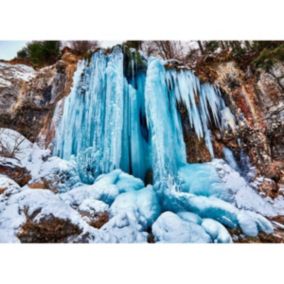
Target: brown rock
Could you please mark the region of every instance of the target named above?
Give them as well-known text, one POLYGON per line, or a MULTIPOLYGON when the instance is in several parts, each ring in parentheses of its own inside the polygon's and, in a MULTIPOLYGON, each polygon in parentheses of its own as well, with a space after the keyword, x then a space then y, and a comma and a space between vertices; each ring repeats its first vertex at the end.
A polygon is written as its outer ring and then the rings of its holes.
POLYGON ((22 226, 17 235, 21 242, 26 243, 58 243, 67 242, 69 236, 75 236, 80 235, 81 231, 78 227, 67 220, 60 219, 50 215, 36 223, 31 217, 28 217, 24 225, 22 226))
POLYGON ((85 217, 84 220, 91 226, 99 229, 100 228, 106 223, 109 221, 109 213, 106 211, 100 212, 96 212, 81 210, 79 210, 80 215, 83 217, 85 217))
POLYGON ((0 160, 0 174, 3 174, 9 177, 21 186, 23 186, 27 184, 31 178, 30 172, 24 167, 12 162, 12 159, 8 159, 10 160, 0 160))

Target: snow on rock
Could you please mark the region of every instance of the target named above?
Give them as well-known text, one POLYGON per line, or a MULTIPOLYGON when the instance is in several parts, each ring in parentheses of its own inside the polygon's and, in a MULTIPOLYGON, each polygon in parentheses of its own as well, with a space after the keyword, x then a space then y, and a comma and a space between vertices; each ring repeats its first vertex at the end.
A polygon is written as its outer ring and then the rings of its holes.
POLYGON ((19 185, 14 181, 8 177, 0 174, 0 201, 1 199, 1 198, 10 196, 11 195, 20 192, 21 189, 19 185))
POLYGON ((258 214, 254 212, 241 210, 237 215, 240 227, 245 235, 254 237, 258 235, 259 232, 266 232, 264 233, 269 234, 273 233, 273 227, 271 223, 265 218, 259 214, 258 214))
POLYGON ((208 218, 213 219, 219 222, 229 228, 236 228, 240 227, 246 235, 247 230, 250 233, 247 228, 246 222, 250 223, 250 227, 254 226, 256 229, 256 235, 259 232, 264 232, 268 234, 273 233, 273 228, 270 222, 264 217, 252 211, 241 209, 236 208, 234 205, 220 199, 213 197, 197 196, 189 193, 179 192, 172 192, 166 196, 166 201, 165 206, 170 210, 175 212, 184 211, 189 211, 198 215, 203 218, 208 218))
POLYGON ((53 191, 58 192, 64 192, 68 191, 77 186, 81 184, 79 176, 76 169, 76 165, 74 161, 66 161, 61 159, 57 157, 49 157, 46 161, 42 162, 38 170, 37 174, 35 174, 33 179, 31 183, 36 184, 42 182, 46 186, 53 191))
POLYGON ((118 189, 115 185, 106 183, 96 183, 92 185, 81 185, 83 186, 76 187, 69 191, 60 195, 61 199, 65 201, 68 204, 75 207, 79 206, 85 199, 93 198, 94 199, 100 200, 108 204, 111 204, 116 197, 117 197, 119 193, 118 189))
POLYGON ((202 227, 194 223, 184 221, 177 215, 171 212, 167 211, 160 215, 158 219, 155 222, 152 227, 152 232, 157 242, 178 243, 207 243, 211 242, 211 238, 205 231, 202 227))
POLYGON ((235 170, 228 165, 224 160, 218 159, 213 159, 211 162, 199 164, 188 164, 179 170, 179 177, 182 183, 182 191, 204 196, 213 196, 229 202, 235 205, 239 208, 254 211, 266 216, 275 216, 277 213, 272 204, 266 199, 260 196, 255 190, 251 188, 243 177, 235 170))
POLYGON ((105 223, 109 221, 109 206, 105 203, 101 201, 95 199, 89 198, 90 199, 85 199, 82 203, 78 208, 78 211, 84 220, 90 225, 96 228, 98 228, 102 227, 105 223))
POLYGON ((21 191, 21 189, 19 185, 7 176, 3 175, 0 174, 0 215, 3 210, 4 210, 6 206, 6 202, 10 196, 17 193, 21 191))
POLYGON ((147 187, 136 191, 131 191, 124 193, 120 194, 115 200, 110 209, 113 216, 117 215, 120 213, 133 213, 138 219, 140 224, 145 228, 149 227, 156 219, 160 213, 160 206, 159 201, 155 192, 152 186, 148 185, 147 187))
POLYGON ((12 195, 9 199, 5 208, 1 213, 0 220, 0 231, 6 234, 10 235, 14 234, 14 238, 10 239, 13 241, 17 238, 22 242, 67 242, 72 240, 82 234, 90 233, 94 236, 96 235, 96 231, 85 222, 81 218, 79 213, 67 205, 55 194, 50 191, 42 190, 35 190, 25 189, 19 193, 12 195))
POLYGON ((17 159, 11 158, 0 157, 0 174, 2 174, 8 176, 21 186, 25 185, 31 180, 31 176, 29 171, 24 167, 21 164, 17 159))
POLYGON ((15 79, 16 80, 28 81, 35 77, 36 75, 36 71, 31 67, 26 65, 20 64, 12 64, 0 62, 0 87, 10 87, 15 79))
POLYGON ((91 198, 83 201, 81 205, 79 206, 79 210, 84 211, 104 212, 108 211, 109 210, 109 206, 105 203, 101 201, 95 199, 91 199, 91 198))
POLYGON ((226 228, 221 224, 213 219, 206 218, 202 220, 202 226, 205 230, 211 237, 212 238, 214 243, 232 243, 232 239, 226 228))
POLYGON ((139 243, 147 241, 147 233, 143 231, 143 229, 133 214, 121 213, 111 218, 109 222, 107 223, 99 230, 101 239, 101 240, 97 242, 111 243, 139 243))

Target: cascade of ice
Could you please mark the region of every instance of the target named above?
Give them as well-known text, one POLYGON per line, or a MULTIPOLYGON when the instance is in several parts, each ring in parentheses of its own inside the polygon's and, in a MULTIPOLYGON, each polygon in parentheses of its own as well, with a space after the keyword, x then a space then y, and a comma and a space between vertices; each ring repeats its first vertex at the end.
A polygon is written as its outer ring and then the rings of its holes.
POLYGON ((176 104, 174 97, 167 87, 166 82, 166 72, 164 67, 158 59, 151 59, 148 64, 145 96, 146 112, 148 125, 150 130, 152 147, 152 161, 154 176, 154 180, 159 182, 166 183, 168 179, 174 179, 177 175, 177 170, 181 165, 186 163, 185 149, 180 118, 177 113, 176 104))
POLYGON ((203 138, 212 157, 214 157, 211 135, 211 128, 222 129, 234 126, 234 120, 219 91, 213 86, 209 84, 201 84, 198 78, 189 70, 166 70, 162 61, 156 58, 150 58, 145 64, 145 68, 141 68, 141 62, 137 62, 137 52, 132 49, 126 63, 125 53, 117 46, 108 56, 101 51, 95 52, 89 62, 83 61, 79 63, 74 78, 72 90, 69 96, 64 99, 62 119, 56 131, 55 148, 54 153, 65 159, 76 157, 81 178, 84 182, 92 183, 98 174, 108 172, 117 167, 143 179, 153 171, 154 182, 163 182, 176 177, 178 168, 186 163, 186 154, 181 117, 178 105, 183 104, 186 108, 190 126, 195 132, 199 140, 203 138))

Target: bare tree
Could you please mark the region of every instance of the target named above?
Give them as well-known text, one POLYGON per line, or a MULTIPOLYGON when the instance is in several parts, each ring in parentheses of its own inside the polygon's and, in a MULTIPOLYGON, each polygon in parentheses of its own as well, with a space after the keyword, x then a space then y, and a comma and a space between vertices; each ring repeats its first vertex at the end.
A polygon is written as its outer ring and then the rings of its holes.
POLYGON ((154 55, 162 57, 162 58, 167 60, 171 59, 175 59, 183 62, 186 54, 183 49, 184 47, 183 43, 180 41, 168 41, 164 40, 166 41, 144 41, 142 45, 142 48, 145 53, 149 56, 150 55, 154 55))
POLYGON ((7 130, 0 128, 0 156, 7 158, 13 158, 17 159, 17 155, 21 153, 21 145, 25 140, 25 138, 19 134, 14 137, 13 140, 9 139, 5 139, 5 131, 7 130))
POLYGON ((91 52, 95 50, 99 45, 97 41, 69 41, 68 43, 67 41, 67 46, 71 48, 75 54, 80 55, 85 55, 89 52, 91 52))

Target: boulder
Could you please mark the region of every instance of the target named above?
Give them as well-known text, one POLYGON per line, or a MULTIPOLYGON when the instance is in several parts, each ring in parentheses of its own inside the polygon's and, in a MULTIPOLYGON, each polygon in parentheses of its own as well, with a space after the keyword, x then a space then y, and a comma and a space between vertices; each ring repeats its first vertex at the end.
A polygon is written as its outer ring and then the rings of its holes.
POLYGON ((25 167, 21 166, 19 162, 15 159, 9 159, 1 158, 0 156, 0 173, 9 177, 19 184, 20 186, 24 186, 25 185, 31 180, 31 176, 30 173, 25 167))

